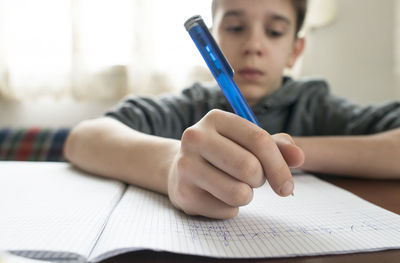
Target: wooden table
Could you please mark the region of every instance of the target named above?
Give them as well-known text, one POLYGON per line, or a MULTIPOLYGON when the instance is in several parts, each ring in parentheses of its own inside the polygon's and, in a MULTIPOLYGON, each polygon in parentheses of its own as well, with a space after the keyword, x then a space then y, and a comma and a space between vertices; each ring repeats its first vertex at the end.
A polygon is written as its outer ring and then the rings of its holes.
MULTIPOLYGON (((102 262, 103 263, 159 262, 214 262, 218 263, 227 262, 258 262, 281 263, 285 262, 308 263, 331 263, 335 262, 346 263, 350 263, 364 262, 362 263, 377 262, 381 263, 390 262, 400 262, 400 250, 392 250, 388 251, 362 253, 324 256, 303 257, 272 259, 219 259, 176 254, 164 252, 142 251, 130 253, 114 257, 102 262)), ((325 180, 350 191, 359 196, 375 204, 400 215, 400 180, 372 180, 349 178, 327 177, 321 177, 325 180)))

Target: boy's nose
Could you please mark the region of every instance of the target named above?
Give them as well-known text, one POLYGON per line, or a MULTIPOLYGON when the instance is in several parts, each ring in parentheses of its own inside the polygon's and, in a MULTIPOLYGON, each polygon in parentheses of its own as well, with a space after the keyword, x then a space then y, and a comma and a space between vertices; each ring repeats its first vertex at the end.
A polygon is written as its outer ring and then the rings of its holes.
POLYGON ((246 55, 250 55, 263 56, 265 53, 265 40, 263 39, 263 35, 259 32, 251 32, 244 43, 243 50, 243 54, 246 55))

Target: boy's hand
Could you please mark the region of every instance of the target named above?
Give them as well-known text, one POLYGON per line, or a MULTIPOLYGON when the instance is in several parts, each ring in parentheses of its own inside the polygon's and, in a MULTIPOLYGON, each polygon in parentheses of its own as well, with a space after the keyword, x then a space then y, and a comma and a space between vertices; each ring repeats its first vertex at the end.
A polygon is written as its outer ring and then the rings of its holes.
POLYGON ((215 218, 231 218, 237 215, 240 206, 246 205, 252 200, 253 194, 252 188, 262 186, 267 180, 276 193, 285 197, 293 192, 293 180, 289 168, 300 166, 304 160, 304 155, 301 149, 295 145, 290 136, 286 134, 269 135, 266 131, 246 120, 234 114, 218 110, 213 110, 195 125, 187 129, 182 136, 180 150, 176 156, 170 170, 168 180, 168 194, 171 201, 176 207, 191 215, 200 215, 215 218))

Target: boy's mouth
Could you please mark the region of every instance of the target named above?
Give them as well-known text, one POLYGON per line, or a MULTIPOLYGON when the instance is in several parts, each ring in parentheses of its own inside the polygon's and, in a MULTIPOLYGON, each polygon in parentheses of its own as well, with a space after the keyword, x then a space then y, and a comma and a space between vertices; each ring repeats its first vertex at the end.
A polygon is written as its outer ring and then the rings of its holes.
POLYGON ((237 73, 240 77, 246 80, 253 81, 255 81, 262 77, 264 74, 265 73, 255 68, 251 68, 249 67, 247 68, 243 68, 238 70, 237 73))

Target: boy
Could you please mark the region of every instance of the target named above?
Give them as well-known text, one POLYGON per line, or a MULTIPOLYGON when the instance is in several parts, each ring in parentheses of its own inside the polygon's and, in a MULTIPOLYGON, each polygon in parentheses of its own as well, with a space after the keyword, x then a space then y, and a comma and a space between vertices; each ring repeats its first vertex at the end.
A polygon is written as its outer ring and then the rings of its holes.
POLYGON ((168 195, 174 206, 191 215, 200 215, 215 218, 230 218, 236 215, 240 206, 245 205, 251 201, 254 187, 259 187, 267 180, 277 194, 287 196, 293 192, 293 182, 289 167, 295 167, 316 172, 358 176, 388 178, 400 178, 400 128, 400 104, 394 103, 379 107, 358 107, 330 95, 325 82, 318 80, 296 81, 283 77, 285 67, 292 67, 304 48, 304 39, 297 36, 304 19, 306 7, 306 0, 214 0, 213 5, 213 25, 212 32, 235 72, 235 80, 244 96, 251 106, 262 127, 258 127, 234 114, 217 86, 207 87, 196 84, 179 95, 155 99, 131 97, 102 118, 83 122, 73 129, 66 142, 65 155, 76 166, 93 173, 114 178, 168 195))

